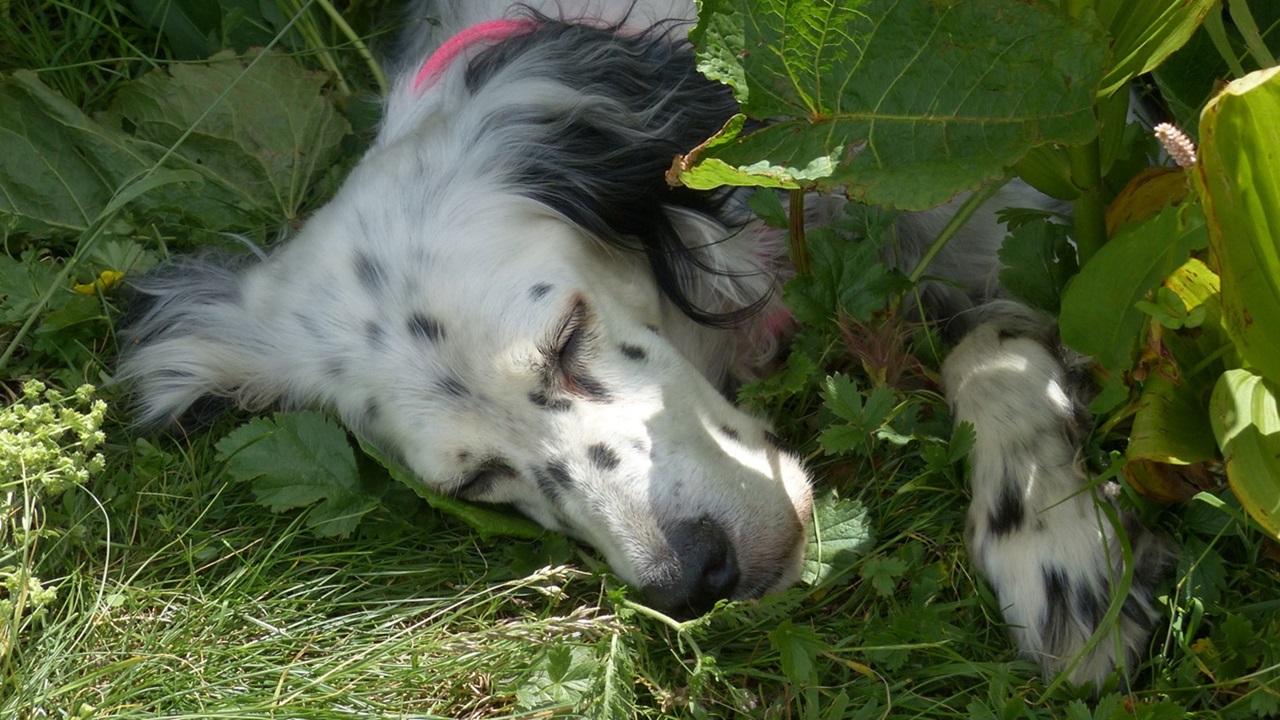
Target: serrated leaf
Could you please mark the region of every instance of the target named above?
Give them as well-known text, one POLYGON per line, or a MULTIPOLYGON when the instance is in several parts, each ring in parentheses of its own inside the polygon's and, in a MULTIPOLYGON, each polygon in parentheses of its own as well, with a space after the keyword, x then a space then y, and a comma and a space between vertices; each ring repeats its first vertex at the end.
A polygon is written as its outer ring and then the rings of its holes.
POLYGON ((1067 282, 1078 270, 1076 251, 1070 240, 1066 226, 1045 220, 1018 225, 1006 238, 997 255, 1004 268, 999 273, 1000 284, 1014 297, 1033 307, 1056 314, 1059 309, 1061 294, 1067 282))
MULTIPOLYGON (((289 56, 270 52, 242 57, 223 52, 202 64, 181 64, 149 73, 118 91, 106 116, 120 125, 132 128, 135 139, 166 148, 177 144, 175 162, 185 162, 184 168, 198 169, 207 182, 206 198, 184 198, 189 202, 206 205, 223 204, 274 223, 296 218, 311 183, 339 160, 339 144, 351 128, 324 94, 325 76, 305 70, 289 56)), ((204 211, 216 216, 213 208, 204 211)))
POLYGON ((234 430, 217 443, 218 458, 226 462, 226 472, 237 481, 249 482, 258 501, 275 512, 314 505, 307 523, 320 535, 345 535, 355 528, 362 516, 377 507, 377 498, 366 494, 361 486, 354 456, 343 429, 336 423, 319 412, 276 413, 270 418, 255 419, 234 430))
POLYGON ((0 79, 0 167, 0 224, 8 224, 10 230, 40 238, 78 233, 86 229, 105 209, 119 187, 143 172, 158 156, 118 131, 100 125, 42 83, 34 72, 21 70, 0 79))
POLYGON ((868 559, 863 563, 860 575, 864 581, 870 582, 877 593, 882 597, 888 598, 895 594, 898 579, 904 574, 907 568, 906 564, 901 558, 893 557, 873 557, 868 559))
POLYGON ((593 676, 590 694, 592 700, 584 709, 585 720, 629 720, 635 716, 635 664, 631 644, 625 635, 615 633, 598 646, 600 662, 593 676))
POLYGON ((850 241, 828 227, 807 234, 811 273, 791 279, 785 286, 783 296, 798 322, 819 327, 831 326, 843 311, 851 319, 865 322, 885 307, 888 299, 910 285, 901 274, 886 267, 879 259, 879 246, 866 240, 850 241))
POLYGON ((844 187, 854 199, 906 209, 925 209, 1001 175, 1033 146, 1048 143, 1076 144, 1091 139, 1096 129, 1091 107, 1106 50, 1101 32, 1072 20, 1049 4, 975 0, 938 3, 925 0, 704 0, 691 38, 699 50, 700 68, 710 77, 730 83, 747 116, 770 122, 750 129, 731 128, 687 159, 681 181, 701 187, 737 171, 735 183, 789 183, 805 187, 844 187))
POLYGON ((809 585, 818 585, 842 573, 855 565, 857 560, 871 544, 873 533, 867 511, 860 502, 853 500, 844 500, 829 496, 815 500, 814 514, 810 532, 810 538, 802 580, 809 585))
POLYGON ((860 424, 863 416, 863 399, 856 383, 846 375, 841 372, 827 377, 823 383, 822 396, 828 408, 838 417, 852 424, 860 424))
POLYGON ((1188 260, 1192 251, 1204 248, 1208 244, 1203 215, 1195 202, 1167 207, 1149 221, 1125 226, 1076 274, 1063 293, 1060 326, 1063 341, 1074 349, 1096 358, 1104 368, 1129 368, 1146 315, 1135 304, 1188 260))
POLYGON ((526 710, 536 710, 550 707, 557 708, 579 705, 587 699, 598 661, 588 647, 559 643, 547 647, 543 655, 524 677, 520 678, 520 684, 515 693, 519 707, 526 710))
POLYGON ((549 532, 534 522, 508 509, 474 503, 440 493, 432 489, 412 472, 386 457, 362 439, 358 439, 359 444, 363 452, 384 467, 392 478, 408 487, 435 509, 457 518, 470 526, 486 539, 501 536, 531 539, 541 537, 549 532))
POLYGON ((958 462, 968 456, 973 447, 976 440, 976 432, 972 423, 968 421, 964 421, 955 426, 948 444, 948 461, 953 464, 958 462))
POLYGON ((770 643, 779 654, 782 668, 791 684, 803 687, 813 684, 816 679, 815 664, 821 652, 828 648, 812 628, 808 626, 794 624, 791 620, 785 620, 769 633, 770 643))

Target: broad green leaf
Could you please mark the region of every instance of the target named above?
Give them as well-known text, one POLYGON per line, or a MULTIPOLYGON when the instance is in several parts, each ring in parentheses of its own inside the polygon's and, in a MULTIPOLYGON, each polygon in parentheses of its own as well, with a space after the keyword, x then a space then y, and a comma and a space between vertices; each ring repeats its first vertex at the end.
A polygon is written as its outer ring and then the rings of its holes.
POLYGON ((819 585, 852 567, 860 556, 869 548, 872 541, 873 533, 867 511, 859 501, 845 500, 828 496, 815 501, 808 549, 806 556, 802 581, 811 585, 819 585))
POLYGON ((877 594, 885 598, 892 597, 896 591, 898 580, 907 570, 906 563, 899 557, 892 556, 888 557, 870 557, 863 564, 860 575, 863 580, 871 583, 877 594))
POLYGON ((746 116, 770 122, 756 127, 729 126, 718 138, 685 158, 679 180, 697 188, 721 183, 844 188, 854 199, 906 209, 924 209, 1001 175, 1035 146, 1047 143, 1075 144, 1091 139, 1096 131, 1092 105, 1106 50, 1101 31, 1072 20, 1049 3, 996 0, 704 0, 692 38, 699 51, 700 68, 711 77, 731 84, 746 116))
POLYGON ((131 141, 125 134, 100 125, 42 83, 34 72, 20 70, 7 77, 0 76, 0 183, 0 226, 38 238, 82 232, 101 214, 111 200, 117 188, 149 167, 158 154, 131 141))
POLYGON ((544 536, 548 531, 534 522, 500 506, 486 506, 443 494, 432 489, 412 472, 386 457, 361 438, 359 444, 363 452, 384 467, 392 478, 408 487, 434 508, 465 522, 486 539, 497 536, 516 537, 530 539, 544 536))
POLYGON ((1213 485, 1208 471, 1200 464, 1218 456, 1206 410, 1213 377, 1203 373, 1176 383, 1157 371, 1144 384, 1137 405, 1125 458, 1124 473, 1130 484, 1147 497, 1166 502, 1185 501, 1213 485))
POLYGON ((1202 111, 1200 129, 1201 146, 1195 176, 1204 207, 1210 241, 1220 268, 1223 322, 1245 361, 1274 382, 1280 379, 1280 67, 1251 74, 1230 84, 1202 111))
POLYGON ((828 648, 811 626, 797 625, 790 620, 785 620, 769 633, 770 643, 779 654, 782 669, 791 683, 798 686, 807 686, 816 680, 815 666, 819 655, 828 648))
POLYGON ((590 648, 561 640, 553 644, 544 644, 545 652, 520 680, 515 692, 518 707, 525 710, 535 710, 576 706, 589 700, 593 677, 597 671, 599 661, 590 648))
POLYGON ((1186 261, 1193 250, 1203 248, 1207 243, 1203 217, 1197 204, 1185 203, 1180 206, 1169 206, 1145 223, 1125 225, 1090 261, 1068 285, 1063 295, 1060 323, 1062 340, 1076 350, 1096 358, 1105 368, 1131 368, 1132 358, 1146 316, 1136 304, 1186 261))
POLYGON ((798 322, 818 327, 829 327, 843 314, 857 321, 865 322, 885 307, 887 299, 908 286, 906 279, 898 272, 887 267, 879 259, 879 244, 865 239, 852 241, 828 227, 807 234, 811 273, 793 278, 785 286, 783 296, 798 322))
POLYGON ((1014 297, 1033 307, 1053 313, 1058 312, 1062 291, 1067 282, 1079 269, 1075 250, 1070 241, 1067 228, 1059 223, 1043 220, 1020 225, 1006 238, 999 251, 999 260, 1004 267, 999 274, 1000 284, 1014 297))
POLYGON ((270 52, 242 58, 225 52, 202 64, 176 64, 167 71, 156 70, 122 88, 113 100, 109 116, 123 127, 131 127, 136 138, 166 148, 177 144, 176 159, 188 168, 198 169, 205 178, 216 201, 270 222, 296 218, 312 183, 340 159, 339 144, 351 128, 324 94, 325 76, 307 71, 289 56, 270 52))
POLYGON ((1126 86, 1132 78, 1151 71, 1188 41, 1208 12, 1216 6, 1218 0, 1182 0, 1176 3, 1165 0, 1117 0, 1097 3, 1099 20, 1112 36, 1110 66, 1103 80, 1099 95, 1110 95, 1126 86))
POLYGON ((1224 373, 1214 388, 1210 404, 1210 418, 1214 432, 1226 462, 1228 480, 1234 492, 1249 515, 1275 538, 1280 539, 1280 414, 1276 384, 1246 370, 1234 369, 1224 373))
POLYGON ((377 506, 378 498, 369 494, 362 488, 354 456, 345 433, 337 423, 318 412, 275 413, 271 418, 255 419, 231 432, 216 445, 219 459, 226 461, 226 472, 237 481, 249 482, 258 501, 275 512, 314 505, 308 517, 308 524, 320 535, 345 535, 351 532, 363 516, 377 506))

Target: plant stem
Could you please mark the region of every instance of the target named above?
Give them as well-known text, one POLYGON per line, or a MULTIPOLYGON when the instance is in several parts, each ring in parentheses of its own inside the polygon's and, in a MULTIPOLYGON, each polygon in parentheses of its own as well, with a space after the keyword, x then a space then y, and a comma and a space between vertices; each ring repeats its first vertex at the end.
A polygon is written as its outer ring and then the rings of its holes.
POLYGON ((1081 195, 1073 202, 1074 231, 1080 265, 1084 266, 1106 241, 1105 209, 1102 197, 1102 185, 1099 142, 1096 138, 1085 144, 1067 148, 1073 184, 1081 191, 1081 195))
POLYGON ((987 202, 996 192, 1008 182, 1010 178, 1006 178, 989 183, 970 195, 948 222, 914 267, 908 278, 912 284, 918 283, 924 275, 929 265, 951 239, 968 221, 977 209, 987 202))
POLYGON ((797 275, 807 275, 810 271, 809 262, 805 240, 804 206, 805 202, 805 191, 793 188, 790 192, 789 216, 788 250, 797 275))

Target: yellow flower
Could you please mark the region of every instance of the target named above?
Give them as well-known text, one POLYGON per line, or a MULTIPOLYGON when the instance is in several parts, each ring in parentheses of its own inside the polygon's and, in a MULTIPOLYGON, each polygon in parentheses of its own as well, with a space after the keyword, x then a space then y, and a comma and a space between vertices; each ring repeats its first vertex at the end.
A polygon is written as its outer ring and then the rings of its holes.
POLYGON ((80 284, 79 282, 73 286, 73 290, 77 293, 88 295, 95 295, 101 292, 106 292, 117 286, 125 275, 121 272, 112 270, 103 270, 93 282, 80 284))

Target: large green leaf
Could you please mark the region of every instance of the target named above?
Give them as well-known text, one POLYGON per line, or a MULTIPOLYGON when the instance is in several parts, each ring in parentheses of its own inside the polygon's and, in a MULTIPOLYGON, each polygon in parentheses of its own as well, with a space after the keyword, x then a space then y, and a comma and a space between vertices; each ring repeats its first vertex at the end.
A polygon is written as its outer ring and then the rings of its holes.
POLYGON ((844 186, 855 199, 909 209, 931 207, 1001 174, 1031 148, 1046 142, 1072 144, 1087 141, 1096 132, 1092 104, 1103 67, 1105 44, 1100 30, 1070 20, 1058 9, 1045 3, 996 0, 705 0, 692 38, 699 49, 701 70, 732 85, 746 116, 770 121, 762 126, 730 127, 717 142, 698 149, 680 167, 679 181, 697 188, 723 183, 829 187, 844 186))
POLYGON ((125 134, 101 126, 41 82, 33 71, 18 71, 0 81, 0 226, 36 237, 73 234, 85 230, 107 206, 118 188, 150 166, 158 154, 136 144, 125 134))
POLYGON ((1094 357, 1107 369, 1129 369, 1146 315, 1136 306, 1149 292, 1185 263, 1191 252, 1207 245, 1204 219, 1197 203, 1185 203, 1180 206, 1169 206, 1146 222, 1126 225, 1094 256, 1068 285, 1063 295, 1060 327, 1063 341, 1076 350, 1094 357))
POLYGON ((313 506, 307 518, 308 524, 320 535, 347 535, 354 529, 362 517, 378 506, 378 495, 369 493, 362 485, 354 455, 345 433, 335 422, 316 412, 292 412, 254 420, 239 427, 217 443, 218 457, 225 460, 227 473, 238 481, 250 482, 257 501, 277 512, 288 509, 313 506))
POLYGON ((1099 19, 1112 35, 1112 57, 1109 69, 1103 80, 1100 94, 1109 95, 1122 88, 1134 77, 1152 70, 1188 41, 1208 12, 1217 5, 1218 0, 1183 0, 1177 3, 1166 0, 1120 0, 1097 3, 1099 19))
POLYGON ((1234 369, 1223 374, 1214 389, 1211 401, 1211 423, 1226 462, 1228 479, 1236 495, 1247 512, 1275 538, 1280 539, 1280 412, 1277 407, 1278 395, 1276 385, 1246 370, 1234 369))
MULTIPOLYGON (((224 53, 203 64, 181 64, 152 72, 121 89, 113 101, 109 116, 133 131, 135 138, 164 147, 177 146, 175 161, 200 170, 219 202, 233 205, 242 212, 270 222, 296 218, 312 183, 340 159, 339 144, 351 128, 324 93, 325 76, 305 70, 294 59, 279 53, 264 53, 248 58, 224 53)), ((182 202, 202 202, 201 198, 187 197, 182 202)))
POLYGON ((1228 85, 1202 112, 1200 130, 1201 144, 1195 179, 1204 204, 1211 245, 1220 267, 1224 325, 1246 362, 1272 381, 1280 381, 1280 67, 1252 73, 1228 85))

